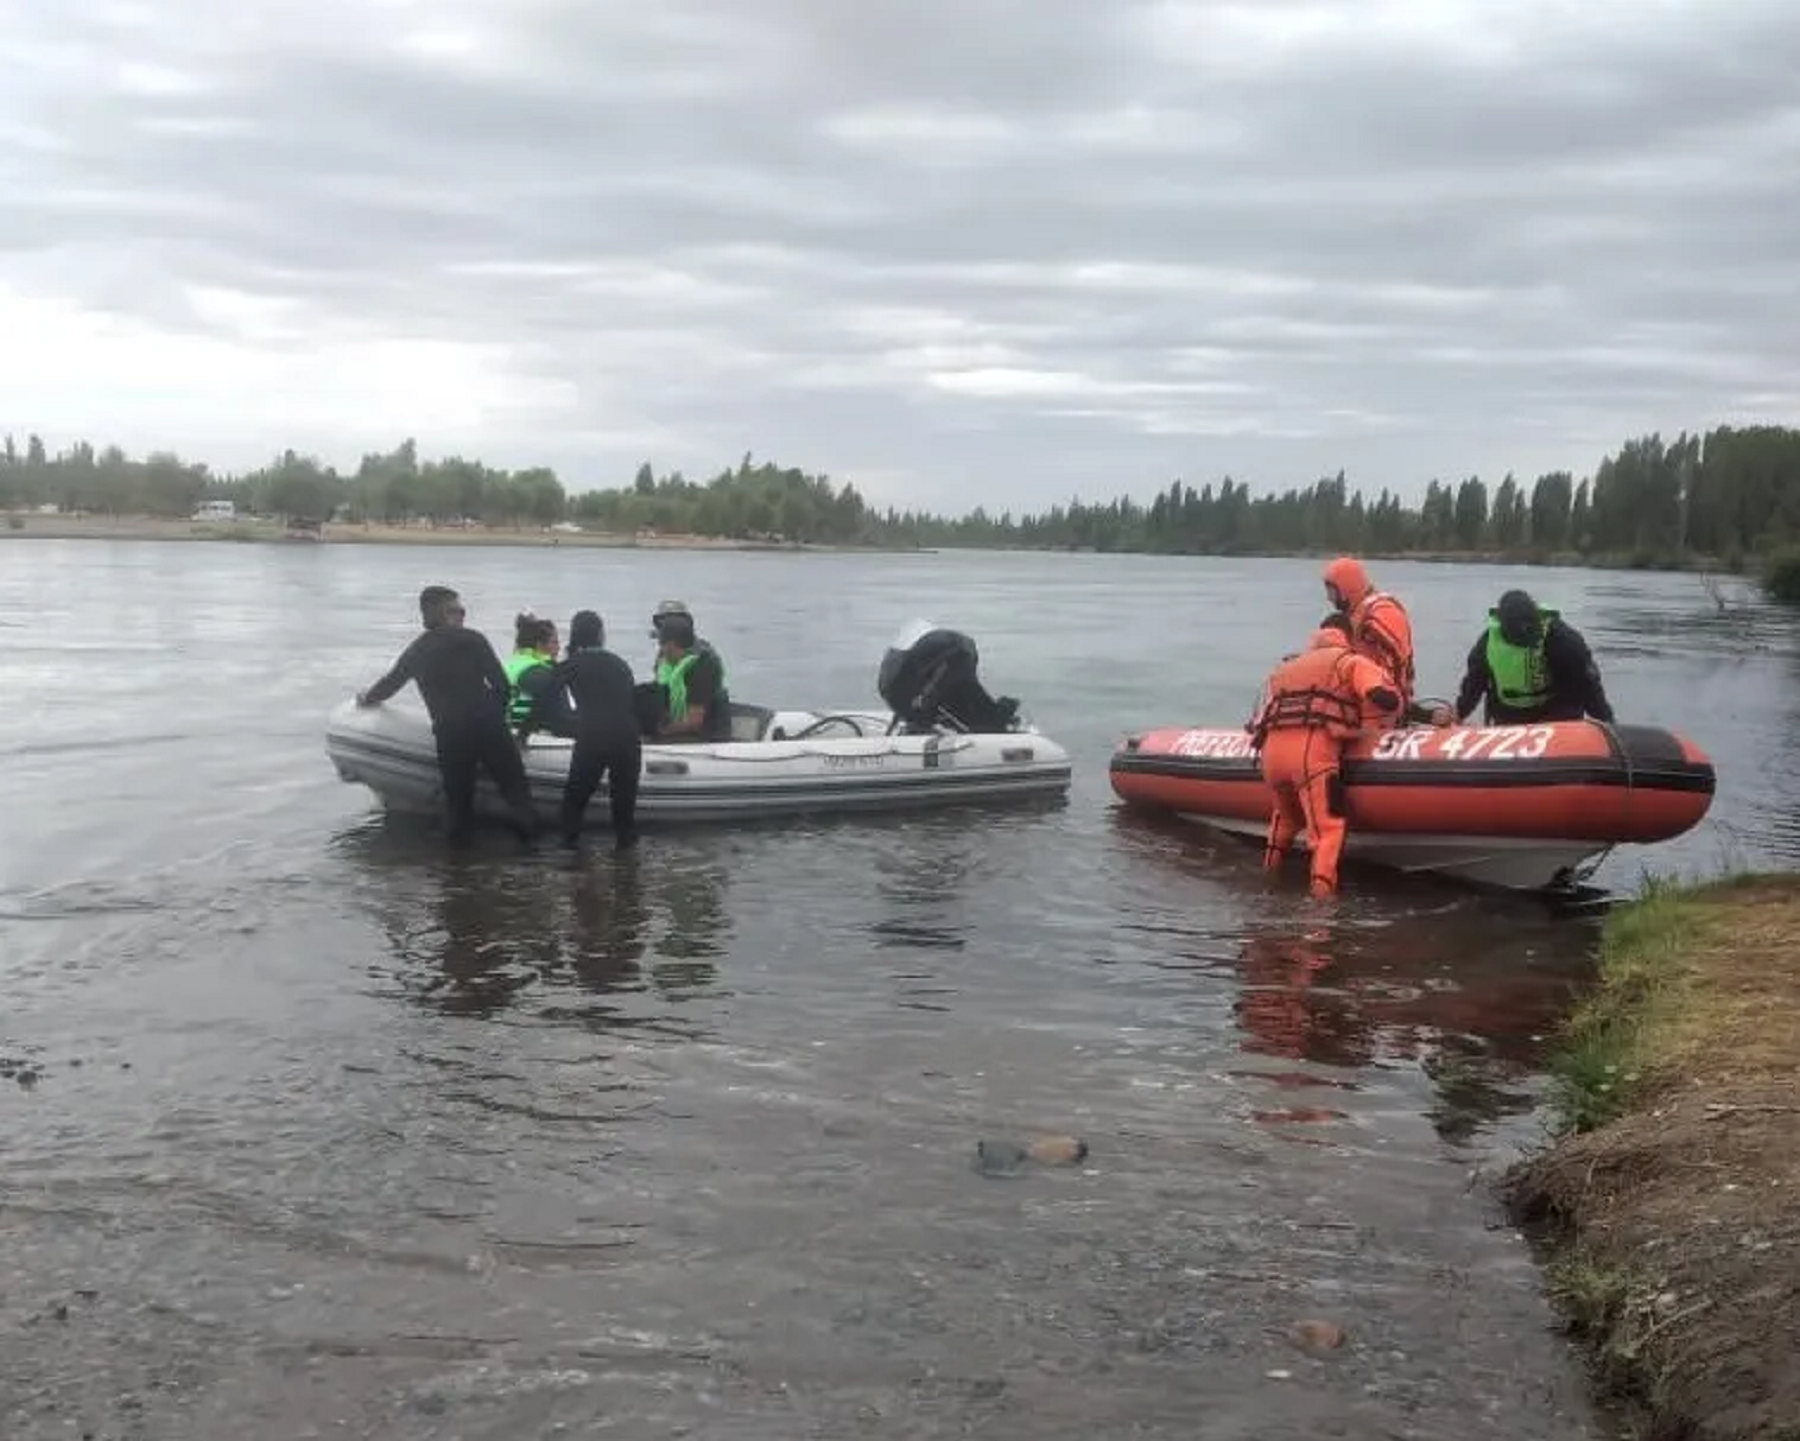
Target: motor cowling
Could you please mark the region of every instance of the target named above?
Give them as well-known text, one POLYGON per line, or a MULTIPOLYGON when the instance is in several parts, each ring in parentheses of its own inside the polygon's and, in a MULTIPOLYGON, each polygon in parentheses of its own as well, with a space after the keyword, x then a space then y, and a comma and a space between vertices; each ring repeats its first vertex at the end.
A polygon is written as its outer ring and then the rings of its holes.
POLYGON ((992 697, 979 681, 979 653, 975 642, 969 635, 920 621, 907 626, 885 652, 877 676, 877 690, 905 730, 928 731, 943 728, 978 734, 1004 733, 1018 728, 1018 702, 1010 697, 992 697))

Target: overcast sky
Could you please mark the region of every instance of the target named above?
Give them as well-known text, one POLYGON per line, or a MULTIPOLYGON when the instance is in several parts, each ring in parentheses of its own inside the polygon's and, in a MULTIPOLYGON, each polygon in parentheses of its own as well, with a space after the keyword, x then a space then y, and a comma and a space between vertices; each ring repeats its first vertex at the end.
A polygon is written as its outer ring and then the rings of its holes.
POLYGON ((627 482, 639 459, 707 474, 745 452, 853 480, 883 502, 1024 507, 1233 474, 1262 490, 1346 467, 1354 483, 1417 494, 1430 477, 1590 468, 1630 433, 1800 416, 1800 5, 1793 0, 1444 0, 1206 3, 1058 0, 0 0, 0 429, 176 450, 225 468, 253 465, 288 443, 342 465, 414 433, 424 451, 555 466, 573 488, 627 482))

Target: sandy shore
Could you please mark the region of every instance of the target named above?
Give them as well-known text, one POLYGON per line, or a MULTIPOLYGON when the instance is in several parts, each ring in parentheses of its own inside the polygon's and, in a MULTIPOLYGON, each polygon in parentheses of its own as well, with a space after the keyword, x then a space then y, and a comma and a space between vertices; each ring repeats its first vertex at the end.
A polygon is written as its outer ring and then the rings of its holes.
POLYGON ((1603 938, 1600 989, 1570 1021, 1556 1069, 1554 1105, 1562 1135, 1546 1152, 1514 1169, 1505 1182, 1508 1204, 1548 1245, 1550 1290, 1571 1331, 1587 1343, 1600 1387, 1629 1410, 1633 1436, 1714 1441, 1794 1441, 1800 1431, 1800 1155, 1800 876, 1749 876, 1694 889, 1660 888, 1610 917, 1603 938))
MULTIPOLYGON (((628 548, 683 550, 912 554, 936 553, 935 547, 851 546, 726 539, 694 535, 547 531, 541 528, 459 527, 331 524, 323 527, 317 540, 334 544, 457 545, 467 546, 628 548)), ((8 513, 0 519, 0 539, 64 539, 307 543, 289 536, 279 522, 260 520, 213 522, 135 517, 110 517, 8 513)), ((1553 566, 1606 570, 1637 568, 1626 558, 1564 554, 1528 557, 1465 552, 1368 553, 1363 557, 1371 562, 1400 561, 1466 565, 1553 566)), ((1722 571, 1718 563, 1688 556, 1672 568, 1697 572, 1722 571)), ((1256 558, 1303 558, 1325 560, 1328 552, 1256 552, 1256 558)))
POLYGON ((67 539, 193 542, 375 544, 620 548, 682 550, 845 552, 881 549, 886 553, 905 553, 896 548, 840 546, 726 539, 693 535, 625 535, 597 532, 569 532, 493 527, 449 527, 335 524, 323 525, 316 540, 291 538, 280 523, 262 520, 218 521, 169 520, 147 517, 112 517, 23 514, 8 516, 0 525, 0 539, 67 539))

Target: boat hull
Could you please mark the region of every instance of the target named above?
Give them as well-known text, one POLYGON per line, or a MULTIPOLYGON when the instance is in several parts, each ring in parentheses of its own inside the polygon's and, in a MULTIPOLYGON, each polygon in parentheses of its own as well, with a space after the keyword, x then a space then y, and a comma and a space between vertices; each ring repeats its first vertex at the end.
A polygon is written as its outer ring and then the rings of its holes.
MULTIPOLYGON (((1072 766, 1065 749, 1033 730, 986 736, 958 734, 886 735, 889 716, 868 712, 767 712, 766 733, 793 738, 644 746, 636 819, 646 825, 750 820, 785 816, 896 811, 1060 797, 1070 788, 1072 766)), ((429 721, 422 709, 392 703, 364 710, 348 701, 333 711, 326 729, 326 751, 342 780, 367 786, 391 813, 441 815, 442 791, 429 721)), ((534 737, 523 753, 535 809, 546 824, 557 816, 572 747, 565 739, 534 737)), ((507 813, 496 790, 484 774, 475 795, 478 818, 504 821, 507 813)), ((586 812, 588 827, 602 830, 610 824, 604 783, 586 812)))
MULTIPOLYGON (((1650 844, 1674 838, 1696 826, 1709 810, 1715 787, 1714 767, 1698 746, 1665 729, 1581 721, 1538 726, 1411 728, 1363 739, 1348 748, 1342 768, 1348 825, 1347 857, 1404 871, 1431 872, 1503 889, 1551 890, 1569 884, 1618 844, 1650 844)), ((1273 799, 1244 730, 1165 728, 1130 737, 1114 752, 1109 770, 1114 792, 1132 808, 1170 814, 1249 838, 1265 835, 1273 799)))

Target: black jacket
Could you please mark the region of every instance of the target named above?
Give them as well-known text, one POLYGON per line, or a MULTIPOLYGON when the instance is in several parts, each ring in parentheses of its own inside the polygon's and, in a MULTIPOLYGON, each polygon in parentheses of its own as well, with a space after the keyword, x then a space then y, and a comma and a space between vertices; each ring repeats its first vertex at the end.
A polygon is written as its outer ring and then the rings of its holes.
POLYGON ((521 737, 539 730, 567 738, 576 735, 576 725, 564 682, 558 677, 559 665, 546 663, 530 667, 519 675, 517 683, 520 692, 533 702, 525 720, 518 727, 521 737))
POLYGON ((390 670, 365 692, 362 699, 370 705, 381 703, 399 692, 409 681, 417 683, 435 730, 451 726, 504 721, 508 692, 507 676, 497 655, 483 633, 466 627, 446 626, 423 630, 404 650, 390 670))
POLYGON ((635 679, 629 664, 616 654, 601 647, 571 651, 552 671, 520 733, 543 729, 558 734, 614 743, 626 743, 638 737, 640 730, 635 679))
POLYGON ((686 686, 688 705, 702 709, 704 719, 701 737, 710 740, 729 740, 731 728, 729 701, 723 685, 723 664, 715 650, 704 641, 696 645, 697 661, 687 674, 686 686))
POLYGON ((1544 705, 1529 709, 1506 706, 1498 701, 1487 657, 1488 634, 1485 628, 1468 654, 1466 671, 1456 703, 1456 717, 1462 722, 1485 699, 1485 719, 1488 724, 1526 724, 1591 718, 1610 723, 1615 714, 1604 690, 1598 667, 1582 634, 1559 617, 1550 617, 1545 631, 1544 650, 1552 697, 1544 705))
POLYGON ((715 649, 706 640, 698 640, 693 647, 695 662, 686 675, 686 696, 689 710, 699 709, 703 716, 702 729, 696 733, 685 733, 679 736, 663 736, 661 730, 668 717, 668 688, 653 682, 646 683, 640 703, 645 736, 660 738, 664 743, 730 740, 732 728, 729 694, 723 683, 723 662, 715 649))

